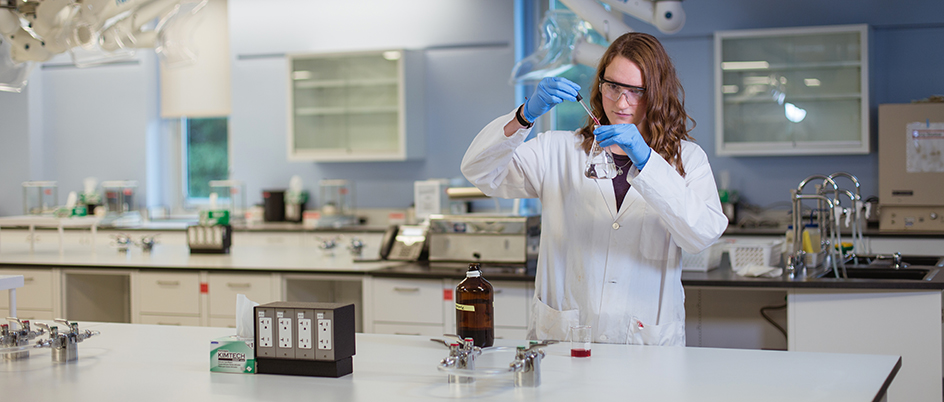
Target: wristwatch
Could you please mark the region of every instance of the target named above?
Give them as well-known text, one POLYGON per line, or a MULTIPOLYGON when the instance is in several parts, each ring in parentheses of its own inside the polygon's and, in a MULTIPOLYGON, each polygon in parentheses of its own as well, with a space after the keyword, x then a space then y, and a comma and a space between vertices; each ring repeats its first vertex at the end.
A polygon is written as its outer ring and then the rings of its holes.
POLYGON ((525 128, 530 128, 533 126, 534 122, 529 122, 520 114, 522 113, 524 104, 522 104, 517 110, 515 114, 516 119, 519 124, 525 128))

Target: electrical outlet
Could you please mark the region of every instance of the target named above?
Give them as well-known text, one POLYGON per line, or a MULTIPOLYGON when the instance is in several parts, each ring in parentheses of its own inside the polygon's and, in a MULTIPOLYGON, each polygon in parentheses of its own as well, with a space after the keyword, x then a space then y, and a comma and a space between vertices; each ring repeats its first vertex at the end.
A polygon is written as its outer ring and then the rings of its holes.
POLYGON ((278 318, 279 332, 279 341, 278 348, 292 348, 292 318, 278 318))
POLYGON ((272 347, 272 317, 259 317, 259 328, 260 332, 259 339, 259 343, 260 347, 272 347))
POLYGON ((332 349, 332 339, 331 320, 325 319, 320 319, 317 321, 318 329, 318 349, 323 350, 328 350, 332 349))
POLYGON ((298 318, 298 349, 312 349, 312 320, 309 318, 298 318))

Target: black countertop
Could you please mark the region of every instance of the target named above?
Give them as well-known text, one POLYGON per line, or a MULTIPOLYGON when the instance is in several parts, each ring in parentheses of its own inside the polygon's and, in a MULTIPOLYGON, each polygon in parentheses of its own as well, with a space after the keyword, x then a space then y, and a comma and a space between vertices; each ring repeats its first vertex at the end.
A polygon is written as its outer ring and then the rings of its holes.
MULTIPOLYGON (((802 280, 795 280, 783 277, 769 278, 745 277, 737 275, 731 268, 726 255, 722 259, 721 266, 708 272, 683 271, 682 282, 684 286, 744 288, 773 288, 868 289, 908 290, 933 289, 944 290, 944 269, 929 280, 875 279, 848 279, 822 278, 802 280)), ((466 264, 436 265, 430 266, 429 262, 413 262, 368 272, 370 276, 381 277, 427 279, 458 279, 465 278, 466 264)), ((483 277, 489 280, 518 281, 534 281, 534 271, 521 266, 483 266, 483 277)))

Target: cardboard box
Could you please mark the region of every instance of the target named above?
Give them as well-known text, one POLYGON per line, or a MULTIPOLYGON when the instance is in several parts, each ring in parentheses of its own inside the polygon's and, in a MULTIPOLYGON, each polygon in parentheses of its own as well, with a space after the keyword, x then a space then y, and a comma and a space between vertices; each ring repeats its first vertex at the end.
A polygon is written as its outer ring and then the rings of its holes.
POLYGON ((248 340, 240 340, 234 335, 215 339, 211 341, 210 364, 210 372, 217 372, 254 374, 256 370, 255 356, 254 351, 254 342, 252 339, 248 340))

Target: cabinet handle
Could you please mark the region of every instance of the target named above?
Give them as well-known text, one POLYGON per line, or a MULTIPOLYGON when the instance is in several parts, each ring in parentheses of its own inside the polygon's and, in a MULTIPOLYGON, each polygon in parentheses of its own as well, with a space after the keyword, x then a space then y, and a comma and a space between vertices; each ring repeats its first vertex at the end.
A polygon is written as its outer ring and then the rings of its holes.
POLYGON ((398 292, 418 292, 420 289, 417 287, 408 287, 410 288, 404 287, 394 287, 394 290, 398 292))
POLYGON ((158 322, 157 325, 174 326, 181 326, 182 324, 178 322, 169 323, 167 322, 158 322))
POLYGON ((413 335, 417 336, 421 334, 419 333, 410 333, 396 332, 393 334, 398 335, 413 335))
POLYGON ((499 294, 503 292, 503 290, 501 289, 494 289, 494 294, 499 294))
POLYGON ((24 277, 24 282, 31 282, 35 280, 35 278, 33 277, 24 277))
POLYGON ((181 282, 177 281, 172 281, 158 280, 155 282, 159 285, 166 286, 179 286, 181 282))
POLYGON ((251 287, 251 283, 227 283, 227 286, 233 288, 247 288, 251 287))

